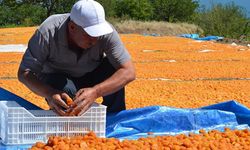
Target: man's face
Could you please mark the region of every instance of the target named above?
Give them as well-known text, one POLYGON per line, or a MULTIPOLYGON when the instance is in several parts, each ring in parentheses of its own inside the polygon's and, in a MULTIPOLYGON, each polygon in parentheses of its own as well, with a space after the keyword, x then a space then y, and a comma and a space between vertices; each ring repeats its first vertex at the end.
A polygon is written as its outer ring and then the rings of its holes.
POLYGON ((86 49, 91 47, 95 45, 97 41, 98 38, 96 37, 92 37, 87 34, 83 29, 83 28, 75 24, 74 22, 70 21, 68 25, 69 32, 69 36, 70 40, 71 41, 77 46, 83 49, 86 49))

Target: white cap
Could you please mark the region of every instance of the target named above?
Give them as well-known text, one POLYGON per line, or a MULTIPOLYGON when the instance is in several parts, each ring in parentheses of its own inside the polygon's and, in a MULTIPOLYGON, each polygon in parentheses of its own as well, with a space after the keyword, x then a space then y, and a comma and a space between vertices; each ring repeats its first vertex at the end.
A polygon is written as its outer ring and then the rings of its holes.
POLYGON ((93 37, 96 37, 111 33, 113 32, 113 30, 109 23, 105 20, 105 14, 104 9, 101 4, 93 0, 80 0, 74 4, 71 10, 70 17, 72 21, 83 28, 87 33, 88 34, 93 37))

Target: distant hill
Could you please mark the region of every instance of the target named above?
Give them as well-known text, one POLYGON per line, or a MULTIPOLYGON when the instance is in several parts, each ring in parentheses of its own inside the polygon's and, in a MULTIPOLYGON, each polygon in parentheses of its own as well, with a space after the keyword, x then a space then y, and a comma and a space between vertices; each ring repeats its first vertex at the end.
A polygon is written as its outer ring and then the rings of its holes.
POLYGON ((213 3, 215 4, 219 3, 224 4, 228 3, 233 2, 237 5, 238 5, 245 9, 247 14, 247 17, 250 18, 250 0, 198 0, 200 4, 200 5, 204 5, 206 9, 207 8, 210 8, 213 3))

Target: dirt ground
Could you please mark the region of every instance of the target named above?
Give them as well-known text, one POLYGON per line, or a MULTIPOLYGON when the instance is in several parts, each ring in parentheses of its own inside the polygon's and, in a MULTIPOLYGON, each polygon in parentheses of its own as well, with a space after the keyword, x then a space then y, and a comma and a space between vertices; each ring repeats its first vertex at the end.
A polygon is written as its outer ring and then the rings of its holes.
MULTIPOLYGON (((250 48, 245 46, 236 46, 228 44, 224 44, 213 42, 203 42, 190 39, 175 37, 162 37, 146 36, 131 34, 120 34, 122 40, 132 56, 136 68, 137 74, 136 80, 129 84, 126 88, 126 104, 128 109, 136 108, 155 105, 161 105, 182 108, 195 108, 208 105, 230 100, 236 100, 250 108, 250 48)), ((23 53, 6 53, 0 53, 0 87, 4 88, 47 110, 49 108, 43 98, 35 95, 17 80, 17 70, 22 57, 23 53)), ((35 31, 36 27, 28 28, 16 28, 0 29, 0 44, 27 44, 28 40, 35 31)), ((100 98, 97 102, 101 102, 100 98)))

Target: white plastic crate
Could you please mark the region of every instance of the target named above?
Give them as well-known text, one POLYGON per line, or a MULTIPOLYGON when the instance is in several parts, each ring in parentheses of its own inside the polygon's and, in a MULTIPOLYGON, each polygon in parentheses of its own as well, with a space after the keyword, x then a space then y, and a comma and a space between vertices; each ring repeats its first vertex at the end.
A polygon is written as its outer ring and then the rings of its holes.
POLYGON ((0 101, 0 135, 3 144, 7 145, 28 144, 32 144, 39 141, 46 142, 49 136, 64 136, 68 137, 78 135, 84 135, 90 131, 94 131, 98 137, 105 137, 106 117, 106 106, 94 103, 89 110, 85 112, 82 116, 74 116, 66 117, 56 115, 53 111, 49 110, 27 110, 14 101, 0 101))

